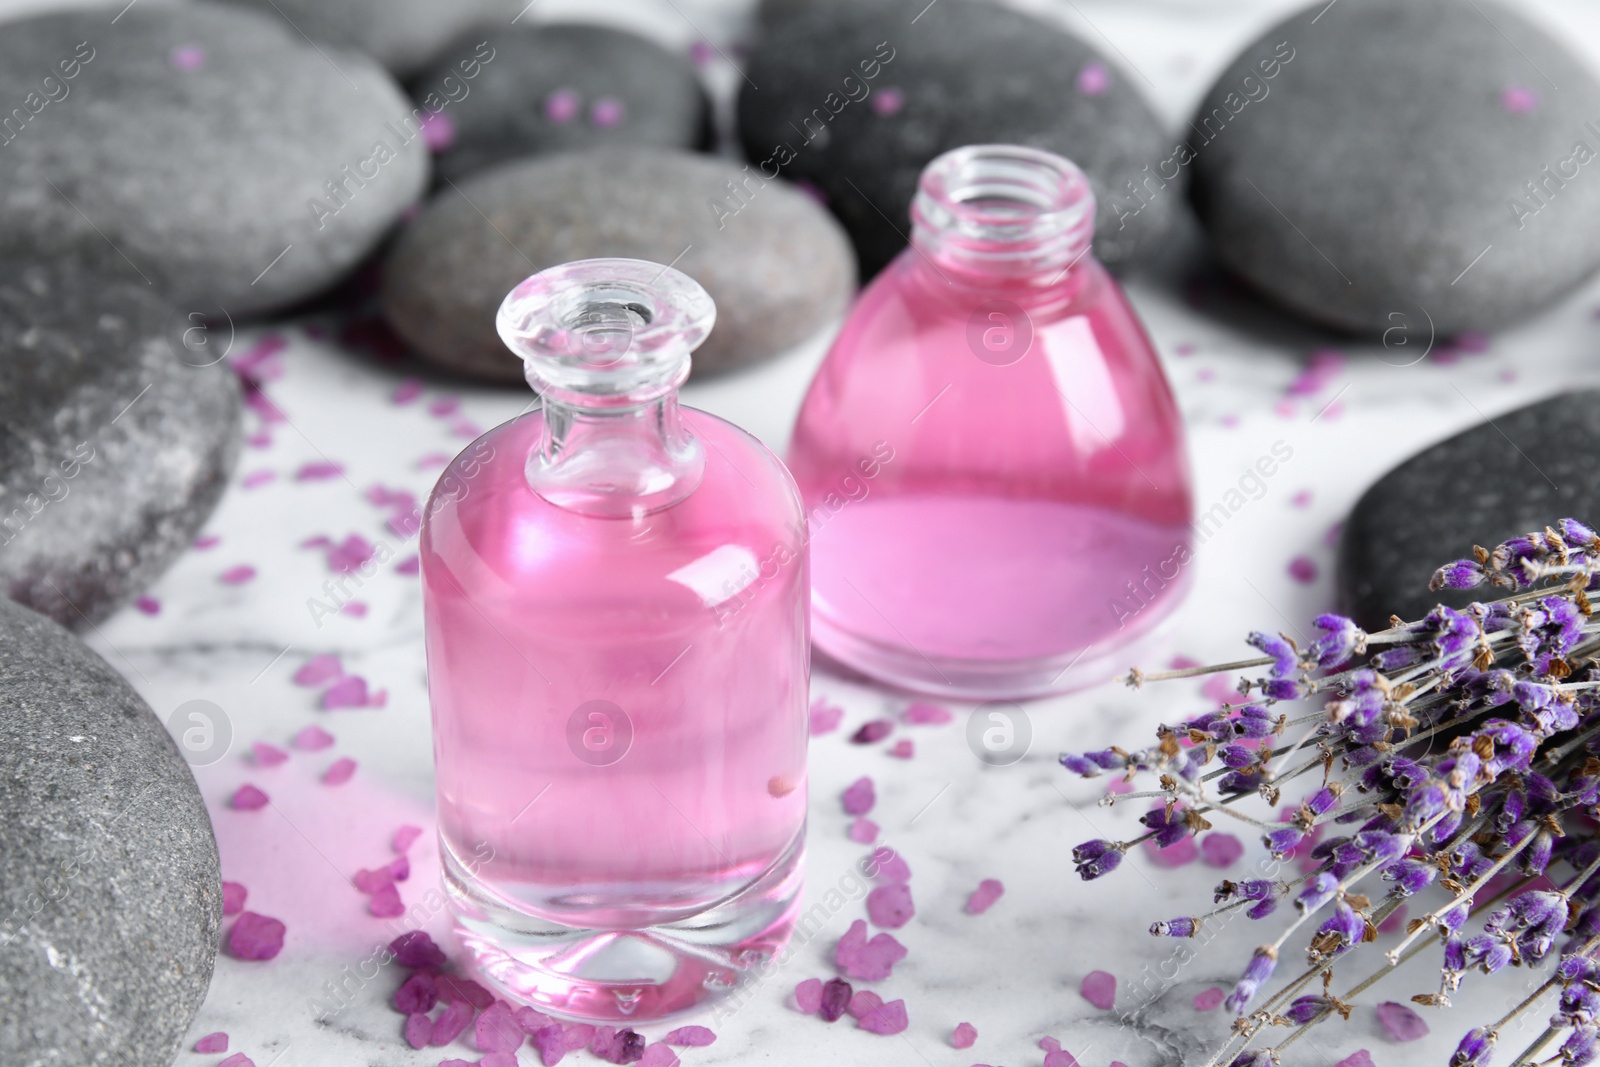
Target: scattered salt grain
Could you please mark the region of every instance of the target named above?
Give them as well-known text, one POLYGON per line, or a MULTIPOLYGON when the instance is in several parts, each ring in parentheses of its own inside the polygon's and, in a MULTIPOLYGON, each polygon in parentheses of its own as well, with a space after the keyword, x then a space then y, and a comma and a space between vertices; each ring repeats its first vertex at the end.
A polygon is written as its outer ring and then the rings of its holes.
POLYGON ((678 1067, 681 1062, 677 1054, 673 1049, 662 1043, 657 1043, 647 1047, 638 1063, 640 1067, 678 1067))
POLYGON ((269 960, 278 955, 282 948, 286 927, 281 921, 249 911, 243 911, 229 932, 228 941, 230 952, 237 959, 254 961, 269 960))
POLYGON ((421 1013, 409 1014, 404 1029, 404 1035, 407 1042, 413 1049, 420 1049, 426 1047, 430 1044, 434 1031, 433 1021, 425 1014, 421 1013))
POLYGON ((916 913, 909 885, 902 883, 877 886, 867 895, 866 904, 868 915, 874 925, 890 929, 902 928, 916 913))
POLYGON ((914 743, 909 739, 901 739, 885 751, 888 756, 901 759, 910 759, 914 757, 914 743))
POLYGON ((356 769, 356 761, 348 757, 341 757, 332 764, 323 774, 322 781, 326 784, 331 786, 342 785, 350 780, 356 769))
POLYGON ((802 981, 795 986, 794 994, 796 1003, 802 1013, 809 1015, 814 1014, 819 1010, 822 1000, 823 984, 821 980, 816 978, 810 978, 802 981))
POLYGON ((830 733, 838 728, 843 718, 843 708, 829 704, 821 698, 811 704, 809 712, 809 734, 815 736, 830 733))
POLYGON ((1243 856, 1243 845, 1239 838, 1226 832, 1211 832, 1201 839, 1199 847, 1202 860, 1206 865, 1216 868, 1228 868, 1243 856))
POLYGON ((473 1019, 474 1009, 472 1005, 464 1001, 457 1001, 450 1004, 446 1009, 434 1022, 430 1043, 434 1047, 445 1047, 456 1039, 473 1019))
POLYGON ((1108 972, 1096 970, 1086 975, 1080 986, 1080 994, 1093 1005, 1103 1010, 1111 1010, 1114 1003, 1117 982, 1115 977, 1108 972))
POLYGON ((1062 1049, 1058 1049, 1047 1053, 1043 1062, 1043 1067, 1080 1067, 1079 1063, 1069 1051, 1062 1049))
POLYGON ((268 767, 276 766, 288 760, 288 754, 280 748, 267 742, 256 741, 252 746, 252 760, 257 766, 268 767))
POLYGON ((1217 987, 1211 987, 1194 996, 1193 1004, 1196 1011, 1211 1011, 1218 1007, 1226 997, 1223 990, 1217 987))
POLYGON ((880 980, 891 975, 894 965, 906 956, 907 950, 889 933, 880 933, 869 940, 866 935, 867 928, 864 920, 856 920, 841 938, 836 948, 835 956, 836 964, 849 977, 868 980, 880 980))
POLYGON ((971 1047, 975 1044, 978 1034, 976 1029, 969 1022, 962 1022, 956 1026, 951 1038, 952 1047, 959 1049, 966 1049, 971 1047))
POLYGON ((294 748, 305 751, 317 751, 325 749, 335 744, 335 737, 319 726, 311 725, 296 733, 291 740, 291 744, 294 748))
POLYGON ((892 721, 883 719, 869 721, 859 728, 850 738, 851 743, 864 745, 874 743, 886 737, 892 732, 894 725, 892 721))
POLYGON ((422 832, 421 828, 414 825, 406 824, 396 830, 392 840, 392 847, 395 852, 403 854, 407 853, 412 844, 421 836, 422 832))
POLYGON ((485 1052, 514 1051, 520 1046, 524 1038, 524 1032, 514 1017, 510 1007, 504 1001, 497 1001, 479 1015, 475 1024, 475 1041, 478 1049, 485 1052))
POLYGON ((846 814, 859 816, 868 813, 873 808, 876 799, 874 783, 870 777, 863 776, 847 787, 842 796, 843 808, 846 814))
POLYGON ((250 581, 256 577, 257 571, 253 566, 242 564, 228 569, 219 575, 218 580, 224 584, 235 585, 243 584, 250 581))
MULTIPOLYGON (((823 984, 818 1012, 821 1018, 826 1022, 835 1022, 845 1014, 853 994, 853 990, 849 982, 842 979, 834 978, 823 984)), ((855 925, 864 925, 859 922, 855 925)))
POLYGON ((402 1013, 410 1015, 419 1013, 426 1014, 438 1003, 439 995, 433 976, 424 971, 410 975, 394 994, 393 1001, 395 1008, 402 1013))
POLYGON ((315 655, 303 664, 293 676, 293 680, 297 685, 309 687, 316 686, 342 677, 344 673, 338 656, 330 653, 315 655))
POLYGON ((872 844, 877 838, 880 829, 875 822, 864 817, 858 817, 851 823, 847 833, 851 840, 863 844, 872 844))
POLYGON ((192 1049, 198 1053, 221 1053, 228 1051, 229 1039, 227 1032, 215 1032, 199 1038, 192 1049))
POLYGON ((142 613, 153 616, 160 613, 161 605, 159 601, 155 598, 145 595, 137 598, 135 602, 135 607, 142 613))
POLYGON ((877 881, 887 883, 905 883, 910 881, 911 871, 904 858, 887 846, 880 846, 871 854, 871 864, 875 870, 874 876, 877 881))
POLYGON ((455 1003, 465 1003, 478 1010, 486 1009, 496 1000, 487 989, 475 981, 452 975, 446 975, 435 979, 442 998, 455 1003))
POLYGON ((1395 1002, 1383 1002, 1376 1006, 1376 1013, 1381 1026, 1391 1039, 1397 1042, 1407 1042, 1417 1040, 1429 1034, 1429 1027, 1419 1014, 1405 1005, 1395 1002))
POLYGON ((269 802, 269 797, 261 790, 255 786, 247 783, 239 787, 231 797, 229 803, 231 807, 237 810, 258 810, 266 806, 269 802))
POLYGON ((996 879, 984 879, 970 895, 965 905, 965 911, 969 914, 976 915, 983 914, 1004 894, 1004 884, 996 879))
MULTIPOLYGON (((661 1040, 666 1044, 687 1047, 704 1047, 715 1043, 717 1035, 707 1027, 696 1025, 690 1025, 677 1028, 665 1035, 661 1040)), ((820 981, 817 987, 820 995, 820 981)))
POLYGON ((901 717, 904 722, 915 725, 940 725, 950 723, 953 719, 953 715, 949 710, 939 705, 918 702, 908 706, 902 713, 901 717))
POLYGON ((1375 1067, 1374 1063, 1368 1050, 1360 1049, 1334 1065, 1334 1067, 1375 1067))
POLYGON ((343 475, 344 469, 342 465, 332 462, 316 461, 303 464, 296 472, 295 476, 296 480, 301 482, 326 480, 343 475))
POLYGON ((903 1033, 909 1024, 904 1000, 895 1000, 883 1004, 860 1020, 860 1028, 879 1035, 893 1035, 903 1033))
POLYGON ((425 931, 415 930, 398 935, 388 946, 396 962, 407 968, 441 967, 447 962, 445 954, 425 931))
POLYGON ((255 1067, 254 1061, 243 1053, 237 1053, 228 1057, 220 1062, 216 1067, 255 1067))
POLYGON ((243 884, 229 881, 222 881, 223 915, 228 916, 236 915, 243 911, 244 906, 247 895, 247 889, 243 884))
POLYGON ((861 990, 854 992, 847 1006, 847 1013, 859 1020, 880 1007, 884 1002, 881 996, 869 990, 861 990))
POLYGON ((396 917, 404 914, 405 907, 394 884, 388 883, 371 894, 368 906, 369 913, 376 917, 385 918, 396 917))

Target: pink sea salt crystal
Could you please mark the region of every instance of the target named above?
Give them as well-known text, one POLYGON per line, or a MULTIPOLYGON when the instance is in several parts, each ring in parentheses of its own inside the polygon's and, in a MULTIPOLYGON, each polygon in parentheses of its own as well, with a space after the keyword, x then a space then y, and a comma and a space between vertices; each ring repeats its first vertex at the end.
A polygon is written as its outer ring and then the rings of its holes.
POLYGON ((396 1009, 405 1014, 428 1013, 438 1003, 439 997, 438 990, 432 975, 426 972, 417 972, 408 977, 395 992, 393 1002, 396 1009))
POLYGON ((502 1051, 487 1052, 479 1061, 477 1067, 519 1067, 514 1051, 502 1051))
POLYGON ((951 1037, 951 1046, 957 1049, 966 1049, 971 1047, 975 1044, 978 1034, 977 1029, 967 1022, 961 1022, 955 1028, 951 1037))
POLYGON ((847 1006, 847 1013, 859 1020, 879 1007, 884 1003, 882 997, 868 989, 854 992, 847 1006))
POLYGON ((876 797, 874 783, 870 777, 863 776, 847 787, 842 796, 843 808, 847 815, 863 815, 869 812, 875 804, 876 797))
POLYGON ((1217 674, 1209 677, 1201 686, 1201 694, 1218 704, 1231 703, 1243 703, 1243 698, 1239 692, 1237 679, 1229 675, 1217 674))
POLYGON ((561 1025, 553 1023, 530 1035, 530 1042, 538 1053, 542 1064, 546 1067, 553 1067, 561 1061, 567 1051, 561 1025))
POLYGON ((626 111, 625 106, 621 101, 614 98, 601 98, 592 105, 590 113, 590 120, 596 126, 602 128, 614 128, 624 119, 626 111))
POLYGON ((1223 990, 1217 987, 1209 987, 1194 997, 1193 1004, 1195 1010, 1204 1012, 1213 1010, 1219 1006, 1225 998, 1225 994, 1223 990))
POLYGON ((282 947, 286 928, 282 921, 245 910, 240 915, 229 932, 228 941, 230 952, 237 959, 254 961, 269 960, 278 955, 282 947))
POLYGON ((1043 1067, 1080 1067, 1079 1063, 1069 1051, 1062 1049, 1057 1049, 1046 1054, 1043 1063, 1043 1067))
POLYGON ((884 1036, 903 1033, 908 1027, 909 1023, 904 1000, 898 999, 883 1004, 859 1020, 860 1029, 884 1036))
POLYGON ((1526 114, 1534 112, 1538 109, 1540 101, 1538 94, 1532 90, 1522 86, 1513 86, 1505 89, 1501 96, 1501 104, 1504 110, 1513 114, 1526 114))
POLYGON ((161 607, 160 601, 155 598, 146 595, 138 597, 135 602, 136 608, 141 612, 147 615, 153 616, 159 614, 161 607))
POLYGON ((647 1047, 638 1063, 640 1067, 677 1067, 681 1062, 676 1052, 665 1044, 657 1043, 647 1047))
POLYGON ((386 866, 375 869, 359 869, 352 878, 352 882, 359 891, 369 895, 376 892, 386 886, 393 885, 394 879, 390 869, 386 866))
POLYGON ((372 699, 367 681, 359 675, 347 675, 324 691, 319 706, 324 710, 332 710, 364 707, 369 706, 372 699))
POLYGON ((288 760, 288 754, 280 748, 267 742, 257 741, 252 744, 252 760, 257 766, 268 767, 276 766, 288 760))
POLYGON ((1347 361, 1344 354, 1335 349, 1323 348, 1315 351, 1307 364, 1292 381, 1287 390, 1288 396, 1309 396, 1321 391, 1338 378, 1345 368, 1347 361))
POLYGON ((344 672, 338 656, 330 653, 314 655, 300 667, 293 676, 294 684, 306 687, 313 687, 343 677, 344 672))
POLYGON ((1103 1010, 1111 1010, 1114 1003, 1117 982, 1115 977, 1108 972, 1096 970, 1086 975, 1080 986, 1080 994, 1093 1005, 1103 1010))
POLYGON ((863 844, 869 844, 875 841, 879 832, 879 827, 875 822, 864 817, 858 817, 852 821, 846 835, 853 841, 863 844))
POLYGON ((1108 69, 1101 62, 1090 62, 1080 69, 1076 78, 1076 88, 1082 95, 1094 97, 1104 94, 1109 87, 1110 78, 1108 69))
POLYGON ((895 726, 892 720, 881 719, 868 721, 849 737, 852 744, 869 744, 877 742, 890 734, 895 726))
POLYGON ((199 1038, 193 1047, 194 1051, 198 1053, 219 1053, 228 1051, 229 1037, 226 1032, 215 1032, 199 1038))
POLYGON ((249 490, 271 482, 276 479, 277 475, 274 471, 262 469, 250 472, 244 475, 241 481, 242 488, 249 490))
POLYGON ((1386 918, 1377 927, 1379 934, 1389 934, 1401 930, 1406 923, 1408 912, 1408 906, 1402 903, 1386 918))
MULTIPOLYGON (((717 1035, 707 1027, 696 1025, 688 1025, 672 1030, 660 1040, 666 1044, 687 1047, 704 1047, 713 1044, 716 1040, 717 1035)), ((820 1007, 820 982, 818 982, 819 1005, 820 1007)))
POLYGON ((1293 494, 1290 499, 1290 503, 1297 508, 1307 508, 1311 503, 1313 498, 1313 494, 1311 490, 1302 489, 1293 494))
POLYGON ((1288 565, 1288 573, 1295 580, 1303 584, 1308 584, 1316 580, 1318 573, 1318 568, 1314 561, 1304 555, 1300 555, 1293 558, 1288 565))
POLYGON ((836 963, 847 977, 869 980, 879 980, 889 977, 895 964, 905 957, 907 950, 889 933, 880 933, 868 940, 866 922, 857 919, 841 938, 837 946, 835 956, 836 963))
POLYGON ((406 968, 440 967, 446 963, 447 958, 443 952, 425 931, 413 930, 400 935, 390 942, 389 949, 394 955, 395 961, 406 968))
POLYGON ((253 1060, 243 1053, 237 1053, 219 1062, 216 1067, 256 1067, 253 1060))
POLYGON ((291 741, 292 747, 305 751, 317 751, 325 749, 335 744, 335 737, 319 726, 312 725, 304 728, 295 734, 291 741))
POLYGON ((581 102, 577 92, 568 88, 560 88, 547 95, 544 105, 544 115, 551 121, 558 124, 569 123, 580 112, 581 102))
POLYGON ((407 1042, 413 1049, 421 1049, 428 1046, 431 1042, 434 1030, 434 1024, 427 1014, 420 1013, 414 1013, 408 1015, 404 1028, 404 1035, 407 1042))
POLYGON ((413 576, 420 573, 420 555, 413 554, 399 561, 394 568, 396 573, 413 576))
POLYGON ((883 885, 874 888, 867 896, 866 905, 869 917, 874 925, 891 929, 901 928, 915 915, 915 909, 909 885, 903 883, 883 885))
POLYGON ((431 152, 438 153, 445 151, 456 141, 457 131, 453 118, 443 112, 426 111, 419 124, 424 143, 431 152))
POLYGON ((200 551, 208 550, 216 546, 221 540, 219 536, 212 534, 207 534, 196 538, 193 542, 193 548, 200 551))
POLYGON ((816 978, 808 978, 797 984, 794 991, 795 1001, 801 1012, 808 1015, 817 1013, 822 1002, 823 982, 816 978))
POLYGON ((1429 1027, 1419 1014, 1407 1006, 1396 1002, 1382 1002, 1375 1009, 1380 1024, 1391 1039, 1397 1042, 1407 1042, 1417 1040, 1429 1034, 1429 1027))
POLYGON ((853 990, 849 982, 838 978, 834 978, 823 984, 818 1012, 823 1021, 831 1023, 836 1021, 844 1015, 853 996, 853 990))
POLYGON ((190 71, 198 69, 204 65, 206 56, 204 49, 197 45, 190 44, 172 48, 169 53, 169 63, 175 70, 190 71))
POLYGON ((393 883, 388 883, 371 894, 368 905, 368 910, 371 915, 382 918, 391 918, 405 914, 405 907, 393 883))
POLYGON ((596 1036, 589 1047, 591 1051, 605 1061, 615 1064, 629 1064, 637 1062, 642 1057, 647 1045, 646 1037, 629 1028, 614 1031, 609 1027, 602 1027, 597 1030, 596 1036))
POLYGON ((399 382, 391 395, 392 402, 397 405, 409 404, 420 396, 423 390, 423 383, 418 378, 408 377, 399 382))
POLYGON ((520 1046, 524 1038, 524 1032, 513 1015, 510 1006, 502 1001, 497 1001, 479 1015, 475 1024, 475 1039, 477 1048, 484 1052, 513 1051, 520 1046))
POLYGON ((876 115, 883 118, 890 118, 897 114, 904 108, 904 93, 897 88, 887 87, 882 89, 871 98, 871 108, 876 115))
POLYGON ((435 979, 442 998, 452 1002, 463 1002, 479 1010, 487 1009, 496 999, 485 987, 475 981, 453 975, 446 975, 435 979))
POLYGON ((887 846, 880 846, 871 853, 871 864, 875 872, 873 876, 877 881, 885 883, 908 883, 911 878, 911 870, 903 857, 887 846))
POLYGON ((302 482, 326 480, 344 475, 344 467, 340 464, 328 461, 314 461, 305 463, 296 471, 295 479, 302 482))
POLYGON ((910 705, 902 712, 901 717, 904 722, 914 725, 940 725, 947 724, 953 720, 953 714, 944 706, 928 703, 918 702, 910 705))
POLYGON ((240 883, 228 881, 222 881, 223 915, 228 916, 237 915, 243 910, 247 894, 247 888, 240 883))
POLYGON ((1239 838, 1229 833, 1213 831, 1201 838, 1199 846, 1202 860, 1206 865, 1216 868, 1228 868, 1243 856, 1243 845, 1239 838))
POLYGON ((810 706, 809 717, 809 732, 812 737, 829 733, 838 728, 842 720, 844 712, 842 707, 829 704, 820 698, 810 706))
POLYGON ((1004 884, 996 879, 984 879, 970 895, 965 905, 965 910, 968 914, 979 915, 987 911, 1004 893, 1004 884))
POLYGON ((1059 1040, 1049 1035, 1040 1038, 1037 1044, 1043 1050, 1048 1053, 1061 1051, 1061 1046, 1059 1040))
POLYGON ((349 781, 355 772, 357 765, 355 760, 348 757, 342 757, 334 762, 323 774, 322 781, 328 785, 340 785, 349 781))
POLYGON ((1336 1063, 1333 1067, 1376 1067, 1368 1050, 1360 1049, 1336 1063))
POLYGON ((434 1022, 430 1043, 434 1047, 443 1047, 448 1045, 458 1037, 472 1020, 474 1015, 474 1006, 466 1001, 457 1001, 450 1004, 446 1009, 434 1022))
POLYGON ((1117 795, 1131 793, 1134 789, 1133 784, 1124 778, 1111 778, 1107 781, 1106 788, 1107 794, 1117 795))
POLYGON ((1181 839, 1166 848, 1159 848, 1152 839, 1145 841, 1143 845, 1148 859, 1153 866, 1170 869, 1187 865, 1199 858, 1199 849, 1191 835, 1181 839))
POLYGON ((256 568, 247 564, 240 564, 226 570, 219 575, 218 580, 224 584, 235 585, 247 583, 256 577, 257 573, 256 568))
POLYGON ((552 1024, 554 1020, 547 1016, 528 1007, 519 1007, 514 1010, 513 1014, 519 1026, 526 1034, 531 1035, 541 1029, 552 1024))
POLYGON ((398 828, 395 832, 392 839, 392 848, 395 852, 405 854, 411 846, 422 834, 422 829, 414 825, 406 824, 398 828))
POLYGON ((914 743, 909 739, 900 739, 886 751, 887 755, 895 758, 910 759, 914 757, 914 743))
POLYGON ((238 788, 231 797, 229 803, 231 807, 237 810, 258 810, 264 807, 270 802, 268 795, 254 785, 246 783, 238 788))

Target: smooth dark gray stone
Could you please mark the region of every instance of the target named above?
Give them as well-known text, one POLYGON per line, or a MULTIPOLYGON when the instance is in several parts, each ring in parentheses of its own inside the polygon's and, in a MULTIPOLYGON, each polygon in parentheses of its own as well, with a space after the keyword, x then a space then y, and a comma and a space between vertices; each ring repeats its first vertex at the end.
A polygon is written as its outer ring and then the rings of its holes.
POLYGON ((81 631, 145 589, 188 546, 219 500, 237 458, 241 403, 235 377, 224 362, 200 365, 220 358, 227 328, 216 330, 208 353, 198 332, 189 334, 196 352, 182 347, 183 331, 193 326, 136 279, 106 278, 68 256, 49 263, 0 261, 0 592, 81 631))
POLYGON ((521 381, 523 368, 495 332, 495 314, 506 293, 531 273, 576 259, 625 256, 671 265, 701 282, 717 304, 717 322, 709 338, 694 356, 695 373, 702 375, 747 365, 785 351, 833 323, 842 314, 855 288, 854 263, 846 237, 825 210, 781 180, 747 183, 744 206, 736 211, 728 183, 744 183, 746 173, 726 159, 649 149, 567 153, 502 165, 442 191, 401 235, 385 269, 383 307, 395 330, 429 360, 459 372, 496 381, 521 381))
POLYGON ((0 856, 0 1063, 23 1065, 45 1064, 168 1067, 206 994, 219 942, 221 899, 218 853, 206 807, 173 740, 148 706, 105 661, 48 619, 0 598, 0 856))
POLYGON ((280 18, 286 25, 318 42, 365 51, 398 76, 409 77, 434 61, 446 47, 476 30, 488 31, 508 24, 528 6, 530 0, 229 0, 280 18))
POLYGON ((1549 304, 1600 266, 1600 162, 1578 163, 1575 152, 1600 160, 1600 85, 1591 69, 1538 26, 1494 0, 1319 0, 1247 45, 1203 100, 1187 134, 1195 150, 1192 200, 1223 261, 1264 293, 1314 322, 1354 331, 1431 328, 1441 337, 1471 329, 1494 329, 1549 304), (1259 64, 1281 46, 1294 54, 1271 81, 1263 81, 1259 64))
POLYGON ((1448 439, 1407 460, 1376 482, 1360 499, 1341 533, 1336 580, 1342 605, 1364 628, 1384 629, 1391 613, 1412 621, 1441 602, 1455 607, 1504 594, 1491 589, 1430 592, 1427 584, 1438 565, 1470 556, 1474 544, 1490 549, 1511 537, 1552 526, 1564 516, 1592 525, 1600 521, 1600 471, 1592 460, 1600 451, 1600 389, 1562 394, 1499 416, 1448 439))
POLYGON ((738 101, 739 134, 747 157, 757 166, 771 159, 789 177, 814 183, 853 238, 864 274, 874 274, 905 246, 911 202, 922 167, 945 150, 976 143, 1017 143, 1048 149, 1070 158, 1086 172, 1098 201, 1095 255, 1114 270, 1127 266, 1156 247, 1181 199, 1184 174, 1165 184, 1153 179, 1144 200, 1135 197, 1127 183, 1146 181, 1145 166, 1154 168, 1174 147, 1129 74, 1058 25, 983 0, 943 0, 932 6, 912 0, 879 0, 850 4, 833 1, 774 15, 748 62, 738 101), (1091 76, 1087 93, 1078 86, 1086 68, 1103 70, 1104 80, 1091 76), (885 107, 890 89, 901 96, 898 111, 885 107))
POLYGON ((413 93, 419 103, 442 108, 455 137, 448 148, 435 157, 436 174, 453 180, 509 159, 556 151, 611 147, 654 147, 692 150, 706 146, 710 133, 709 102, 690 60, 637 35, 598 25, 548 24, 505 29, 454 49, 414 82, 413 93))
POLYGON ((166 4, 146 1, 124 10, 115 23, 99 8, 8 21, 0 35, 0 106, 17 109, 0 115, 0 253, 27 246, 49 254, 86 244, 99 250, 107 265, 139 283, 154 284, 191 309, 240 316, 282 308, 329 288, 364 258, 427 186, 429 160, 408 100, 385 72, 366 56, 326 46, 314 47, 277 22, 243 9, 208 3, 166 4))

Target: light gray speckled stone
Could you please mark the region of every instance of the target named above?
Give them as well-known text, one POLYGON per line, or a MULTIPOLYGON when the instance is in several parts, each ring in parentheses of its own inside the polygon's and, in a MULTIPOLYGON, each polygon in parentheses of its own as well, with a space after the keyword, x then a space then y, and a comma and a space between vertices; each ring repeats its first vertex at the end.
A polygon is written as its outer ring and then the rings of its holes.
POLYGON ((9 21, 0 35, 0 101, 27 107, 10 115, 0 148, 0 250, 33 245, 50 252, 92 241, 109 266, 208 311, 214 301, 236 317, 283 307, 327 289, 363 259, 427 186, 429 159, 409 103, 387 74, 366 56, 325 46, 318 50, 270 19, 239 8, 206 3, 168 4, 146 1, 125 10, 114 26, 99 8, 9 21), (336 199, 328 183, 343 186, 336 199))
POLYGON ((218 853, 207 810, 175 743, 147 705, 107 663, 54 623, 18 605, 0 600, 0 856, 0 1062, 19 1065, 168 1067, 206 994, 219 942, 221 899, 218 853))
POLYGON ((0 591, 74 629, 84 629, 142 591, 188 546, 222 494, 238 454, 240 399, 235 377, 224 363, 196 367, 214 356, 188 353, 175 338, 185 325, 138 280, 106 279, 69 257, 51 263, 0 261, 0 591))
POLYGON ((1522 15, 1492 0, 1345 0, 1331 7, 1319 0, 1248 45, 1208 92, 1191 124, 1193 202, 1223 261, 1262 291, 1307 318, 1343 329, 1374 332, 1430 320, 1438 336, 1502 326, 1552 301, 1600 266, 1600 82, 1582 61, 1522 15), (1279 51, 1291 56, 1272 80, 1261 79, 1259 65, 1279 51), (1581 142, 1591 162, 1574 159, 1581 142))
POLYGON ((640 150, 609 150, 560 154, 496 167, 439 194, 403 233, 385 267, 384 312, 398 333, 430 360, 460 372, 492 380, 521 381, 522 366, 495 334, 495 314, 507 291, 534 272, 576 259, 625 256, 673 265, 702 284, 717 304, 717 325, 693 358, 696 375, 743 366, 783 352, 831 324, 842 314, 854 290, 855 272, 847 238, 823 209, 780 180, 749 179, 744 206, 738 210, 728 184, 747 181, 740 167, 726 160, 684 153, 640 150))
POLYGON ((566 150, 612 147, 702 148, 709 140, 709 103, 693 65, 686 58, 637 35, 598 25, 551 24, 507 29, 453 49, 412 85, 417 100, 441 102, 454 135, 451 145, 435 158, 436 173, 451 180, 516 157, 566 150))

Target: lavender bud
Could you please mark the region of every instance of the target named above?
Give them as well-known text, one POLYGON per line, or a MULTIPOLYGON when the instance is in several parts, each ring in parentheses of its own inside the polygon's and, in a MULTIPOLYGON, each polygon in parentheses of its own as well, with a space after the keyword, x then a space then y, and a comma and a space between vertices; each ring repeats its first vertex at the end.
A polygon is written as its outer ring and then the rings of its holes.
POLYGON ((1599 538, 1593 530, 1577 520, 1570 518, 1564 518, 1556 525, 1561 538, 1571 547, 1581 549, 1594 549, 1599 538))
POLYGON ((1185 917, 1173 919, 1165 922, 1155 922, 1150 927, 1151 936, 1161 936, 1183 938, 1190 938, 1196 935, 1199 925, 1199 919, 1185 917))
POLYGON ((1260 986, 1270 979, 1277 961, 1277 951, 1270 946, 1263 946, 1256 950, 1239 981, 1224 1002, 1226 1009, 1237 1014, 1242 1014, 1244 1009, 1259 991, 1260 986))
POLYGON ((1268 833, 1263 836, 1264 843, 1275 859, 1282 859, 1286 854, 1297 846, 1306 836, 1305 832, 1296 826, 1286 826, 1268 833))
POLYGON ((1085 756, 1077 755, 1070 753, 1062 753, 1059 758, 1060 764, 1066 769, 1087 778, 1097 777, 1100 773, 1100 768, 1085 756))
POLYGON ((1075 847, 1071 856, 1077 868, 1077 872, 1083 880, 1094 880, 1115 869, 1123 859, 1123 852, 1119 846, 1107 840, 1094 840, 1075 847))
POLYGON ((1309 995, 1296 998, 1285 1013, 1285 1017, 1294 1025, 1306 1025, 1327 1012, 1331 1003, 1324 997, 1316 995, 1309 995))
POLYGON ((1292 641, 1282 635, 1270 635, 1256 630, 1248 635, 1247 643, 1275 661, 1272 667, 1271 672, 1274 678, 1282 678, 1295 672, 1299 665, 1299 657, 1292 641))
POLYGON ((1450 1067, 1486 1067, 1497 1039, 1497 1033, 1484 1027, 1479 1027, 1468 1032, 1460 1042, 1450 1061, 1450 1067))
POLYGON ((1277 1062, 1271 1051, 1267 1049, 1258 1048, 1244 1051, 1229 1062, 1228 1067, 1272 1067, 1277 1062))
POLYGON ((1295 900, 1296 907, 1302 912, 1316 911, 1331 900, 1338 887, 1338 879, 1328 872, 1322 872, 1315 876, 1295 900))
POLYGON ((1600 1030, 1592 1026, 1576 1028, 1560 1049, 1561 1060, 1569 1067, 1585 1067, 1595 1059, 1600 1050, 1600 1030))
POLYGON ((1442 589, 1465 589, 1477 586, 1485 580, 1483 569, 1475 560, 1461 559, 1438 568, 1429 582, 1429 591, 1438 591, 1442 589))
POLYGON ((1264 695, 1274 700, 1289 701, 1298 700, 1309 694, 1311 690, 1308 683, 1293 679, 1279 678, 1265 680, 1261 687, 1264 695))

